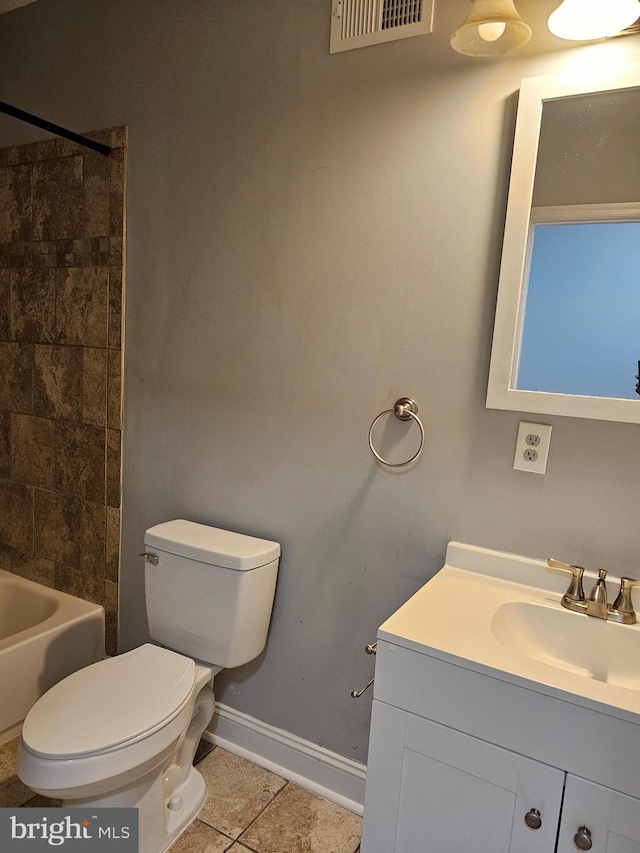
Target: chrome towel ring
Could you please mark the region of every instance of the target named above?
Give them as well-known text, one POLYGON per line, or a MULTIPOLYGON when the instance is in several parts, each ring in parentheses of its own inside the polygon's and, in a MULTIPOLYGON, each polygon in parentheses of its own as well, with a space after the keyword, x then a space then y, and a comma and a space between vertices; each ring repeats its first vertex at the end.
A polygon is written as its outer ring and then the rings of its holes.
POLYGON ((423 450, 425 438, 425 433, 423 425, 417 415, 418 411, 418 405, 410 398, 404 397, 398 399, 392 408, 384 411, 377 416, 372 423, 369 432, 369 444, 371 451, 378 461, 387 466, 393 468, 405 466, 416 460, 423 450), (385 415, 393 412, 397 418, 404 421, 414 419, 420 430, 421 435, 420 444, 414 455, 409 459, 403 462, 396 463, 392 463, 386 460, 378 454, 373 445, 373 430, 380 419, 385 415))

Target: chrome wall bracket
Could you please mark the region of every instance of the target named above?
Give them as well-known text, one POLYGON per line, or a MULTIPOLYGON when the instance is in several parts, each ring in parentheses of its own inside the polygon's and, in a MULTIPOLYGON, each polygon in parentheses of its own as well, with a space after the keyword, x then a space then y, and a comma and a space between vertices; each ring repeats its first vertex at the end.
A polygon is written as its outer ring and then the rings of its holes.
MULTIPOLYGON (((374 683, 375 676, 359 691, 353 690, 350 694, 352 698, 360 698, 367 689, 374 683)), ((367 644, 365 647, 365 653, 369 655, 377 655, 377 641, 372 644, 367 644)))

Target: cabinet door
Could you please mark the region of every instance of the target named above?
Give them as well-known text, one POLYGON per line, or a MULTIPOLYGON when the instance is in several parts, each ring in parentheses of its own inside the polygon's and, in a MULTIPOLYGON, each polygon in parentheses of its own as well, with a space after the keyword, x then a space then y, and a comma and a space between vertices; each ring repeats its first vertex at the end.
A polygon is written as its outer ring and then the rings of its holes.
POLYGON ((591 849, 592 853, 640 853, 640 800, 622 794, 588 781, 569 775, 567 779, 558 846, 558 853, 576 853, 577 847, 574 839, 580 828, 586 827, 590 833, 591 849))
POLYGON ((386 705, 376 700, 373 713, 361 853, 479 853, 554 853, 557 836, 564 777, 562 772, 454 730, 386 705), (542 823, 539 829, 530 829, 523 818, 532 808, 540 812, 542 823))

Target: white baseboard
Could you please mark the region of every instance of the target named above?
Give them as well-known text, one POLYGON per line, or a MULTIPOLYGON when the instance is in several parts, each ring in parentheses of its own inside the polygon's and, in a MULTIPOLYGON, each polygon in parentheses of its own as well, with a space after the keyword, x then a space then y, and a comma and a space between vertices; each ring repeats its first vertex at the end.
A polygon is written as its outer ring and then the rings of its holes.
POLYGON ((323 748, 286 731, 267 724, 223 704, 216 703, 216 710, 213 718, 203 736, 206 740, 248 760, 310 791, 359 815, 363 813, 366 766, 323 748))

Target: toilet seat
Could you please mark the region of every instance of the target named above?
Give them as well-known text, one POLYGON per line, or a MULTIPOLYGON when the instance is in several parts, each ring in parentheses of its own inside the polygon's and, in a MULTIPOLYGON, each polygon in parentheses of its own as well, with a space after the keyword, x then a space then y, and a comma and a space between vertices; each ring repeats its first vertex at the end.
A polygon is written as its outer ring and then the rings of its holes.
POLYGON ((184 708, 191 698, 194 688, 196 667, 193 660, 164 648, 146 644, 134 650, 92 665, 69 676, 50 689, 33 707, 25 719, 22 735, 24 744, 31 753, 49 759, 75 759, 120 749, 148 737, 171 722, 184 708))

